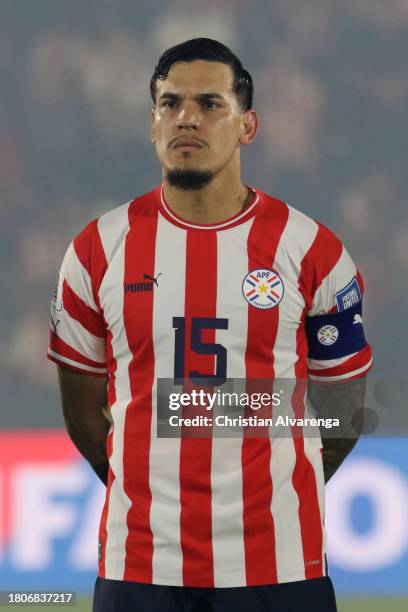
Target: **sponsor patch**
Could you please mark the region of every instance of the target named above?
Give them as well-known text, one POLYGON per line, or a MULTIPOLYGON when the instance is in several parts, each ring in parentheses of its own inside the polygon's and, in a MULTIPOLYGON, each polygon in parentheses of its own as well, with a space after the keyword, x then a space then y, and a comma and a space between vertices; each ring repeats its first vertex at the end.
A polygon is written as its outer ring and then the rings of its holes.
POLYGON ((247 302, 254 307, 261 309, 270 309, 278 305, 282 300, 284 293, 284 284, 278 273, 273 270, 265 269, 257 269, 248 273, 243 280, 242 285, 242 293, 247 302))
POLYGON ((346 287, 336 293, 336 299, 337 307, 339 312, 343 311, 353 306, 361 301, 361 291, 355 276, 346 287))

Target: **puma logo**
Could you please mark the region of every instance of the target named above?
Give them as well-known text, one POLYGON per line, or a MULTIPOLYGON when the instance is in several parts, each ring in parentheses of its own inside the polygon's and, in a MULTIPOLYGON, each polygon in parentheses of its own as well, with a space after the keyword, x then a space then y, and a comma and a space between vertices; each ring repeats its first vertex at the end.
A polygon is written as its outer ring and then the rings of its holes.
POLYGON ((158 282, 157 280, 162 273, 160 273, 155 277, 152 276, 148 274, 144 273, 143 276, 143 278, 145 278, 154 282, 157 287, 158 287, 158 282))
POLYGON ((142 278, 146 279, 145 281, 133 283, 124 283, 124 293, 131 292, 152 292, 155 284, 158 288, 158 282, 157 280, 161 274, 160 272, 156 277, 151 276, 150 274, 144 273, 142 278))

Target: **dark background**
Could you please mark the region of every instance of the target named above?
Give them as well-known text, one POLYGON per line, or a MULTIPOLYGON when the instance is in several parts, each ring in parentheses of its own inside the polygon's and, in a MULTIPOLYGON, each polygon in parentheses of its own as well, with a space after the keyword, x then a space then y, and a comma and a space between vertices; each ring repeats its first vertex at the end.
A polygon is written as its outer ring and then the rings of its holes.
POLYGON ((407 172, 408 98, 408 4, 406 0, 270 1, 225 0, 221 3, 207 0, 204 7, 186 1, 137 3, 132 0, 98 1, 2 0, 0 24, 0 203, 1 307, 0 342, 1 428, 53 427, 61 424, 55 366, 46 360, 49 302, 64 252, 73 236, 92 218, 147 191, 160 182, 162 176, 150 140, 150 113, 149 80, 159 55, 171 45, 196 36, 215 37, 230 46, 251 73, 255 83, 255 107, 261 116, 261 131, 255 144, 243 151, 243 178, 328 225, 345 243, 366 281, 365 329, 374 349, 375 367, 373 377, 403 376, 405 364, 408 250, 407 172))

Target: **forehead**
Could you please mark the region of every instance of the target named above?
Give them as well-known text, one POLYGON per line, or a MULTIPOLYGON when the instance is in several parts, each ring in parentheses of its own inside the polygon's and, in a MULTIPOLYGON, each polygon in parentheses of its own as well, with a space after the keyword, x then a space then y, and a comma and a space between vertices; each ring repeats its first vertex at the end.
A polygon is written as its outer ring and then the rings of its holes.
POLYGON ((191 62, 179 62, 173 65, 170 70, 167 77, 164 81, 158 80, 156 82, 157 94, 159 97, 162 90, 170 91, 169 90, 179 93, 190 91, 194 93, 210 91, 220 93, 224 95, 233 94, 233 74, 230 66, 220 62, 213 62, 202 60, 195 60, 191 62))

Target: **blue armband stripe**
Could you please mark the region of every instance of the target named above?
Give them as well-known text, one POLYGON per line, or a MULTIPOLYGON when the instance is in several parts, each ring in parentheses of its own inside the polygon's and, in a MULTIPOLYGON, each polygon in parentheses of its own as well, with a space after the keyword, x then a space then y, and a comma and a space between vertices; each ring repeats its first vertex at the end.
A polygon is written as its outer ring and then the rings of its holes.
POLYGON ((340 358, 359 351, 366 345, 362 322, 362 300, 351 307, 339 312, 314 316, 306 318, 306 331, 309 348, 308 358, 318 360, 327 360, 340 358))

